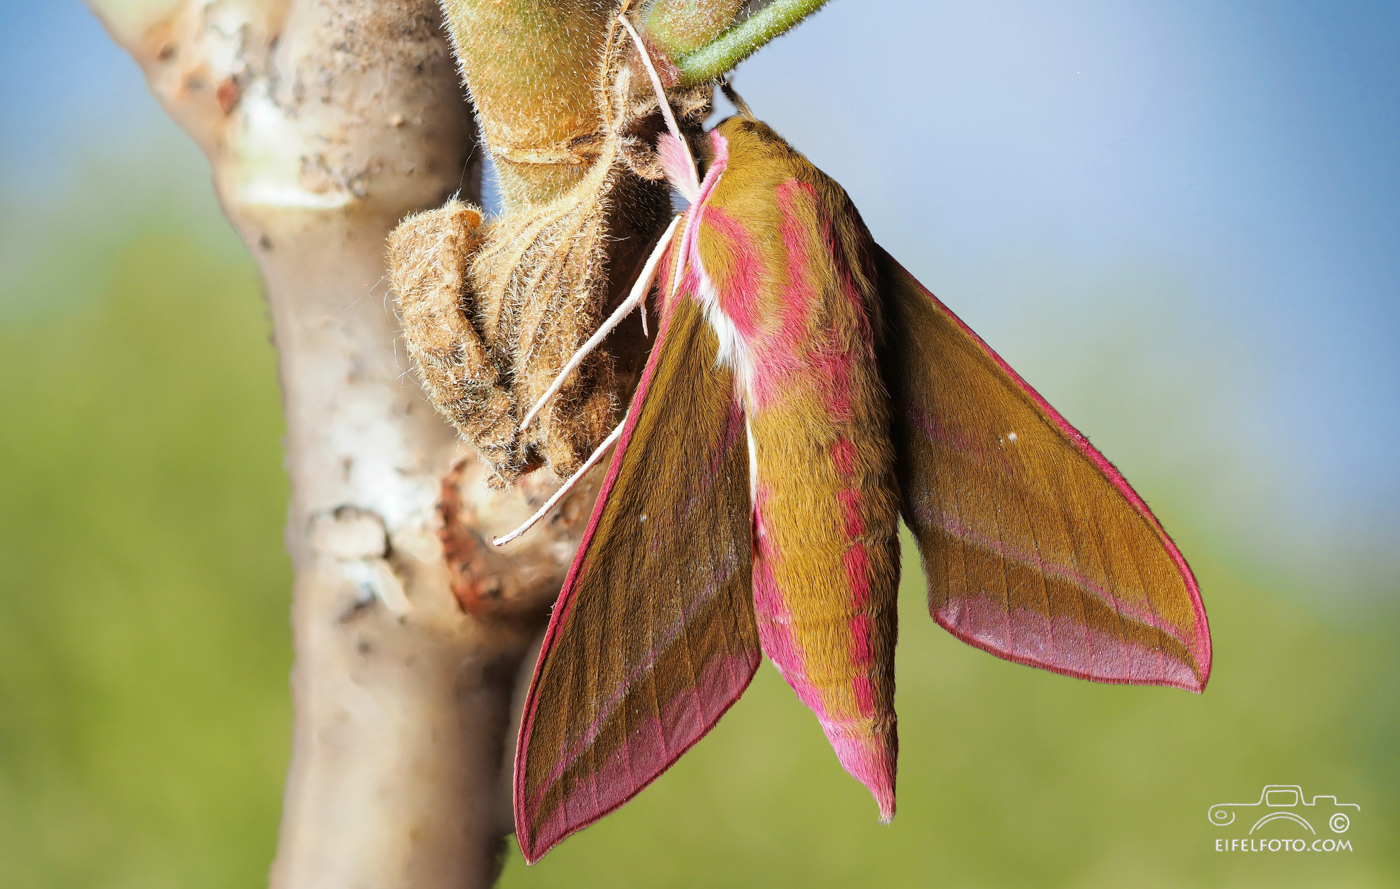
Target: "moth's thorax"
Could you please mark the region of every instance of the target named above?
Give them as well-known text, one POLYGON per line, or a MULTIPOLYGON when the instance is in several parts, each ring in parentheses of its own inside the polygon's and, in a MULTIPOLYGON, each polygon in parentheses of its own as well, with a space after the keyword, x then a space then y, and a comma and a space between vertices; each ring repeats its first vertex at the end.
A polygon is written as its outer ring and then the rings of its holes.
POLYGON ((720 365, 734 371, 739 392, 747 391, 751 365, 744 340, 724 309, 714 280, 708 273, 698 247, 699 237, 712 196, 729 164, 728 142, 722 135, 712 130, 709 134, 713 154, 697 193, 687 196, 685 185, 687 178, 678 166, 689 161, 674 138, 662 140, 659 153, 672 186, 692 203, 681 235, 680 252, 685 258, 685 266, 695 276, 689 289, 702 307, 707 321, 716 334, 719 344, 717 359, 720 365))
POLYGON ((711 134, 723 151, 727 171, 714 180, 692 212, 686 235, 686 256, 698 279, 695 290, 721 343, 721 360, 733 369, 750 408, 761 409, 804 390, 823 389, 830 393, 826 404, 841 412, 850 395, 839 381, 849 376, 851 363, 873 360, 876 301, 873 281, 864 268, 867 235, 841 189, 765 128, 747 121, 733 119, 711 134))
POLYGON ((699 260, 693 262, 696 278, 694 291, 708 321, 718 340, 717 363, 734 373, 738 391, 747 396, 751 393, 751 384, 753 373, 752 362, 748 345, 729 315, 724 311, 718 291, 713 281, 705 273, 699 260))

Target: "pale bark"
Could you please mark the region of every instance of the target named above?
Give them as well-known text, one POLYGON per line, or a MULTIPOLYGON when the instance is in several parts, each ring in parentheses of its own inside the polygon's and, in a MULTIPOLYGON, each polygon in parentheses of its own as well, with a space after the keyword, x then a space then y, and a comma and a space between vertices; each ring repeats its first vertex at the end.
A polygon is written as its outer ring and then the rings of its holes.
MULTIPOLYGON (((385 237, 409 213, 441 205, 453 192, 477 199, 481 161, 470 112, 435 0, 88 0, 116 40, 139 62, 157 99, 207 154, 224 211, 261 267, 271 309, 288 429, 286 448, 292 495, 286 538, 294 569, 294 733, 273 887, 485 887, 494 881, 511 821, 509 782, 521 694, 547 614, 566 572, 601 479, 596 468, 550 516, 516 542, 496 551, 486 541, 519 525, 557 486, 538 472, 505 494, 488 491, 485 471, 430 406, 412 374, 385 288, 385 237)), ((584 180, 603 137, 602 49, 617 6, 592 0, 443 0, 463 72, 471 82, 509 213, 546 205, 584 180)), ((675 0, 653 9, 662 46, 708 47, 763 26, 769 29, 726 55, 738 59, 821 4, 820 0, 791 0, 721 35, 739 0, 675 0)), ((650 241, 640 229, 625 239, 635 251, 650 241)), ((611 219, 614 235, 638 221, 611 219)))
POLYGON ((429 406, 409 369, 383 285, 385 235, 408 213, 434 206, 474 179, 468 168, 474 147, 471 117, 434 0, 89 0, 116 39, 142 65, 154 94, 208 155, 224 210, 261 267, 271 309, 285 403, 292 499, 286 536, 294 567, 295 728, 278 854, 272 873, 273 887, 467 887, 491 884, 511 821, 507 790, 514 729, 512 699, 544 616, 564 576, 596 486, 586 485, 554 517, 499 554, 482 541, 527 517, 552 485, 537 476, 506 495, 487 492, 478 466, 429 406))

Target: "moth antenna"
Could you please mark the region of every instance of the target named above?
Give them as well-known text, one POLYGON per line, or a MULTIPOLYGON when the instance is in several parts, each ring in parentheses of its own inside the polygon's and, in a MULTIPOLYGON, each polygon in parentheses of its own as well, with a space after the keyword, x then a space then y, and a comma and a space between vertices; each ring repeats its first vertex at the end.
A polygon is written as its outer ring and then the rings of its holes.
POLYGON ((515 530, 506 535, 492 539, 493 546, 501 546, 521 536, 543 517, 575 486, 578 481, 601 457, 604 452, 618 440, 627 421, 625 417, 585 462, 545 503, 540 509, 515 530))
POLYGON ((519 429, 524 432, 545 406, 561 389, 569 377, 583 361, 631 311, 640 304, 642 308, 645 329, 645 298, 655 279, 658 264, 674 236, 680 217, 675 215, 653 250, 628 296, 590 338, 572 356, 521 422, 519 429))
POLYGON ((757 122, 757 118, 753 113, 747 104, 734 89, 729 79, 726 78, 720 82, 720 87, 723 93, 726 97, 746 119, 757 122))
POLYGON ((658 73, 640 36, 626 16, 622 14, 618 19, 636 45, 657 97, 663 117, 671 134, 679 143, 684 155, 688 180, 685 184, 689 191, 685 196, 693 200, 700 187, 698 167, 687 142, 682 135, 667 98, 658 73))

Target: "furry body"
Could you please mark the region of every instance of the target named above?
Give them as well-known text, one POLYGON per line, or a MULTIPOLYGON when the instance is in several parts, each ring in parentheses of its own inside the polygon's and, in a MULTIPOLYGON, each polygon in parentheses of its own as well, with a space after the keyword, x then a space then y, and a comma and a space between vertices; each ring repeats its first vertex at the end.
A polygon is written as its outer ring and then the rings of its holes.
POLYGON ((1195 581, 1176 547, 1119 473, 991 350, 874 243, 844 191, 760 122, 732 117, 712 132, 712 157, 681 232, 662 264, 661 324, 589 526, 550 622, 525 707, 515 760, 516 833, 528 861, 632 797, 701 737, 745 689, 762 651, 817 717, 845 768, 872 791, 884 820, 893 815, 896 747, 894 700, 895 594, 899 578, 898 519, 902 516, 920 545, 933 619, 963 640, 1011 660, 1093 680, 1203 689, 1210 670, 1210 639, 1195 581))
POLYGON ((883 820, 893 817, 896 745, 893 662, 899 573, 898 510, 886 393, 876 361, 875 332, 880 326, 878 294, 862 247, 870 238, 842 189, 760 124, 735 117, 713 132, 717 181, 696 210, 687 259, 712 325, 724 333, 748 425, 753 464, 754 576, 755 609, 763 649, 803 701, 813 709, 844 766, 875 793, 883 820))

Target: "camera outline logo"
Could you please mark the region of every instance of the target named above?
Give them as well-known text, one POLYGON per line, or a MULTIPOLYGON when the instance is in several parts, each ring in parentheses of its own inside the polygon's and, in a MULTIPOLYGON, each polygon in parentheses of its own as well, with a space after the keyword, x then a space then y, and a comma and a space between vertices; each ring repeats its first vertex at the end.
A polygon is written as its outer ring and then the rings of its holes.
POLYGON ((1319 833, 1305 815, 1311 816, 1315 820, 1320 816, 1326 819, 1323 823, 1335 834, 1345 833, 1350 828, 1351 818, 1347 810, 1361 811, 1359 804, 1338 802, 1334 795, 1316 795, 1309 803, 1299 785, 1266 785, 1262 790, 1258 801, 1250 803, 1217 803, 1208 808, 1207 819, 1213 826, 1224 827, 1236 822, 1236 811, 1245 814, 1251 811, 1260 815, 1249 830, 1251 835, 1265 824, 1279 820, 1287 820, 1299 824, 1315 835, 1319 833))

